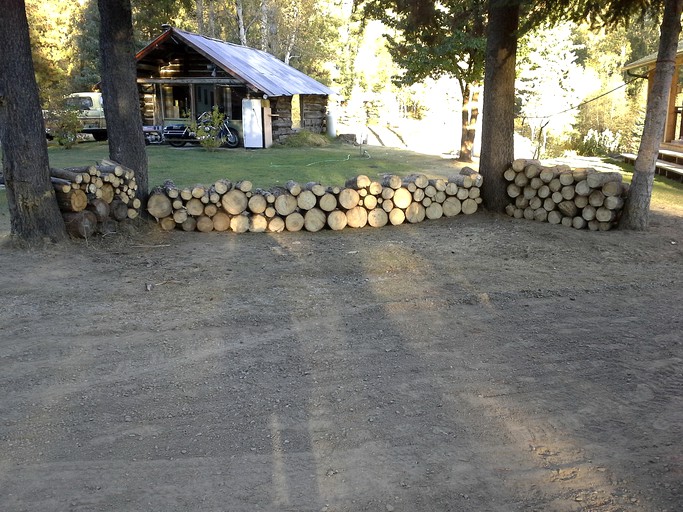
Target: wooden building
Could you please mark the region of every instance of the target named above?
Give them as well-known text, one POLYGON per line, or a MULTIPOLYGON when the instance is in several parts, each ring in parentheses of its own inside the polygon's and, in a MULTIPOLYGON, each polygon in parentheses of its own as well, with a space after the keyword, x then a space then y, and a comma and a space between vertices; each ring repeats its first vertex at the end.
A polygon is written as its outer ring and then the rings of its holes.
MULTIPOLYGON (((657 169, 659 173, 678 180, 683 180, 683 42, 680 42, 676 53, 675 70, 668 96, 668 103, 664 137, 661 143, 657 169)), ((642 73, 647 74, 649 85, 653 82, 657 54, 653 54, 628 64, 623 69, 635 74, 642 73)), ((635 155, 624 154, 626 160, 635 160, 635 155)))
POLYGON ((165 31, 137 54, 137 79, 141 95, 143 124, 151 126, 164 126, 193 119, 203 112, 211 110, 213 106, 218 106, 238 128, 247 146, 252 129, 262 130, 263 146, 267 147, 271 141, 281 140, 301 128, 318 133, 326 132, 327 100, 334 91, 305 74, 263 51, 210 38, 165 25, 165 31))

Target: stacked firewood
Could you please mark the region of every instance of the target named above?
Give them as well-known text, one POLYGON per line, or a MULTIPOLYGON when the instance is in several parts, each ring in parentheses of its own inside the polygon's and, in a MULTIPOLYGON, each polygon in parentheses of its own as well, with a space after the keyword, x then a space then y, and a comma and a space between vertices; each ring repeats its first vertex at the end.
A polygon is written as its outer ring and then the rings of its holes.
POLYGON ((536 160, 517 159, 504 173, 504 178, 508 181, 507 194, 514 202, 505 207, 507 214, 516 218, 522 218, 573 227, 577 229, 608 230, 615 226, 620 216, 624 201, 628 193, 628 184, 622 182, 622 175, 618 172, 599 172, 592 168, 572 169, 567 165, 543 166, 536 160))
POLYGON ((141 200, 135 197, 137 188, 134 172, 130 169, 110 160, 103 160, 99 165, 95 165, 60 169, 49 169, 58 204, 63 216, 67 230, 73 236, 87 238, 97 233, 106 234, 116 232, 118 223, 127 219, 135 219, 139 214, 141 200))
POLYGON ((430 179, 420 174, 402 178, 395 175, 385 175, 377 182, 362 174, 347 181, 344 187, 327 187, 315 182, 301 184, 290 180, 283 186, 266 190, 254 188, 251 182, 246 180, 235 183, 222 178, 209 186, 200 185, 179 189, 170 180, 154 189, 148 198, 147 209, 164 230, 182 229, 188 231, 280 232, 305 230, 315 232, 325 228, 340 230, 346 227, 358 228, 366 226, 377 227, 420 222, 426 219, 437 219, 443 216, 450 217, 460 213, 473 214, 481 202, 480 193, 483 177, 472 169, 464 168, 460 173, 447 179, 430 179))

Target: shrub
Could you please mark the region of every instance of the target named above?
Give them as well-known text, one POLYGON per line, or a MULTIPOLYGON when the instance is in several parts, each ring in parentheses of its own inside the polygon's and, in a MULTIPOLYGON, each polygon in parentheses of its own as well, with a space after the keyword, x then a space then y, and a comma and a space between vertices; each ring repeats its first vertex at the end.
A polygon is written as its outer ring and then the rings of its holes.
POLYGON ((213 109, 210 113, 203 114, 198 121, 191 123, 190 130, 195 133, 201 146, 208 151, 214 151, 222 146, 226 142, 221 133, 221 127, 225 119, 225 115, 215 105, 213 109))
POLYGON ((50 134, 58 143, 66 149, 70 149, 77 142, 79 133, 82 127, 82 124, 78 117, 77 110, 69 109, 55 111, 50 113, 49 119, 46 124, 48 125, 50 134))

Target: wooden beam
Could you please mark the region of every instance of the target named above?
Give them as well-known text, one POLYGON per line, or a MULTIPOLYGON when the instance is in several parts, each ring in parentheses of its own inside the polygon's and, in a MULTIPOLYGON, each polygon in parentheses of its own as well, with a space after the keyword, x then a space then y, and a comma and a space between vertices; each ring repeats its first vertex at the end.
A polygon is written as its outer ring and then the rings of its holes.
POLYGON ((246 83, 234 78, 229 78, 199 77, 197 78, 137 78, 137 83, 142 84, 157 84, 174 86, 172 85, 207 85, 212 84, 216 85, 239 86, 246 86, 246 83))

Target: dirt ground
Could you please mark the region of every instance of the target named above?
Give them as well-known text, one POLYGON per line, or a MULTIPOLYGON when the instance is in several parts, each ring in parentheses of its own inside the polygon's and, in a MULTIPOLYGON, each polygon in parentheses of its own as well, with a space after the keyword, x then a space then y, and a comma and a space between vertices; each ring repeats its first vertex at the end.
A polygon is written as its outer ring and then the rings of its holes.
POLYGON ((683 509, 683 209, 673 212, 656 211, 648 233, 581 231, 483 213, 390 228, 279 234, 165 233, 152 229, 27 253, 0 247, 0 507, 4 512, 105 511, 499 511, 679 511, 683 509))

